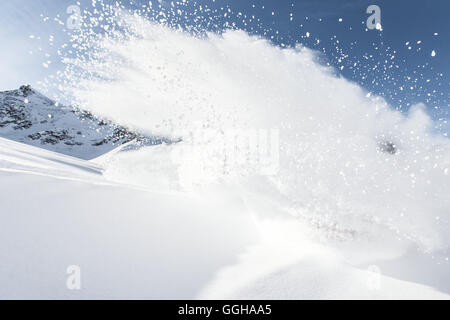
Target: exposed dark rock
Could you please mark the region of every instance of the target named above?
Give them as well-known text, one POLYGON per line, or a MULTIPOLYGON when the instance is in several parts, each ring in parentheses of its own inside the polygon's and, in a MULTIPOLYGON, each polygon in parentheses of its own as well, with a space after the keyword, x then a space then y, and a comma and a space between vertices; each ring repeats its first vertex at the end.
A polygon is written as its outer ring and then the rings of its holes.
POLYGON ((34 93, 34 91, 32 89, 30 85, 24 85, 19 88, 19 89, 22 93, 24 97, 30 96, 29 95, 34 93))
POLYGON ((397 153, 398 151, 398 149, 395 143, 391 141, 383 141, 378 144, 380 151, 393 155, 397 153))

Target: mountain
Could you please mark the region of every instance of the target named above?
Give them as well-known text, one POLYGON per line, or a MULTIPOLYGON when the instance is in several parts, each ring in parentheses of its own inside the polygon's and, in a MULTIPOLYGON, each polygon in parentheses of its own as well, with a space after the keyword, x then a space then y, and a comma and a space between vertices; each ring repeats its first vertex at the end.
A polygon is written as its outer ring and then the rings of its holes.
POLYGON ((87 160, 95 158, 112 150, 122 145, 133 141, 137 145, 156 145, 167 141, 162 138, 146 136, 122 126, 118 125, 107 119, 98 117, 82 109, 60 105, 29 86, 25 85, 16 90, 0 92, 0 137, 36 146, 52 151, 87 160))

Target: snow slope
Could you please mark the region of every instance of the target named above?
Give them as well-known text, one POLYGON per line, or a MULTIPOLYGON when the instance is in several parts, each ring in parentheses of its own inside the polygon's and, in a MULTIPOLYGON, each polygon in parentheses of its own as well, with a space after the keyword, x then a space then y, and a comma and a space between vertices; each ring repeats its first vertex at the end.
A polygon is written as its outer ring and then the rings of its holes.
MULTIPOLYGON (((105 298, 170 298, 174 299, 211 298, 445 298, 449 296, 424 285, 375 274, 375 288, 371 282, 374 275, 363 267, 351 264, 342 252, 313 241, 306 235, 308 227, 299 220, 277 216, 269 206, 263 216, 252 214, 236 190, 220 186, 192 194, 159 192, 111 181, 102 175, 103 168, 94 162, 81 160, 0 138, 0 280, 0 298, 60 298, 64 299, 105 298), (77 292, 66 288, 66 268, 71 265, 80 266, 82 288, 77 292)), ((160 146, 151 150, 155 154, 173 146, 160 146)), ((433 274, 433 278, 445 276, 445 269, 433 274)))
POLYGON ((20 143, 0 138, 1 155, 0 160, 1 165, 0 170, 4 172, 12 172, 32 174, 37 175, 52 176, 60 178, 77 179, 101 176, 102 172, 102 168, 94 163, 89 162, 54 152, 44 150, 40 148, 33 147, 20 143))
POLYGON ((232 264, 244 246, 253 242, 251 221, 247 215, 237 215, 241 210, 240 203, 225 205, 219 209, 209 201, 186 196, 152 193, 106 181, 101 175, 101 169, 93 163, 75 159, 33 147, 0 139, 0 298, 192 298, 222 265, 232 264), (69 265, 80 265, 82 272, 82 290, 73 292, 66 288, 66 270, 69 265))

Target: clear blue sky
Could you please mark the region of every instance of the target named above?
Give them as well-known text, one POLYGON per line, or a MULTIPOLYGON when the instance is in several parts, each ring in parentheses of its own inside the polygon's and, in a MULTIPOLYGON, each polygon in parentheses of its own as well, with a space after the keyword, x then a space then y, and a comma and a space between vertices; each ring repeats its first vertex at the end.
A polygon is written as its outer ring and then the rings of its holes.
MULTIPOLYGON (((322 61, 336 67, 338 72, 347 78, 384 97, 396 108, 407 110, 409 105, 419 102, 425 102, 436 117, 445 115, 449 112, 450 90, 450 28, 448 24, 450 13, 450 0, 420 0, 304 0, 291 1, 284 0, 199 0, 181 8, 194 13, 200 6, 212 8, 212 12, 197 12, 197 16, 214 16, 214 25, 186 20, 184 24, 202 24, 201 28, 220 29, 226 24, 266 37, 278 45, 292 46, 299 43, 322 52, 322 61), (382 31, 366 30, 366 7, 376 3, 381 9, 382 31), (433 49, 437 54, 432 57, 433 49)), ((34 84, 61 66, 54 60, 49 68, 42 67, 42 62, 48 59, 44 53, 53 53, 60 44, 68 39, 62 31, 63 27, 52 20, 58 15, 63 22, 67 19, 66 8, 77 1, 61 0, 12 0, 0 2, 0 36, 1 40, 0 63, 1 70, 0 89, 14 88, 23 83, 34 84), (52 46, 49 41, 50 36, 54 37, 52 46), (49 18, 49 22, 44 22, 45 17, 49 18)), ((135 8, 149 1, 123 1, 128 7, 135 8)), ((80 8, 89 8, 91 0, 80 0, 80 8)), ((162 10, 170 10, 170 1, 162 1, 162 10)), ((154 8, 159 2, 154 0, 154 8)))

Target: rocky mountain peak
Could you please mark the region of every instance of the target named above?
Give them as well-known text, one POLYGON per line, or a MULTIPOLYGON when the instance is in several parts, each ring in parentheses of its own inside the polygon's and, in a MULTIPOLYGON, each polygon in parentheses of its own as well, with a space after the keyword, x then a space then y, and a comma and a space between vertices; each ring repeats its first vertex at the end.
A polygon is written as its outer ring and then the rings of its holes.
POLYGON ((40 93, 29 85, 24 85, 16 90, 0 92, 0 137, 44 148, 53 151, 84 159, 93 159, 123 144, 133 141, 139 144, 149 145, 164 143, 165 139, 146 136, 128 128, 116 124, 112 121, 95 115, 88 111, 77 108, 60 105, 40 93))

